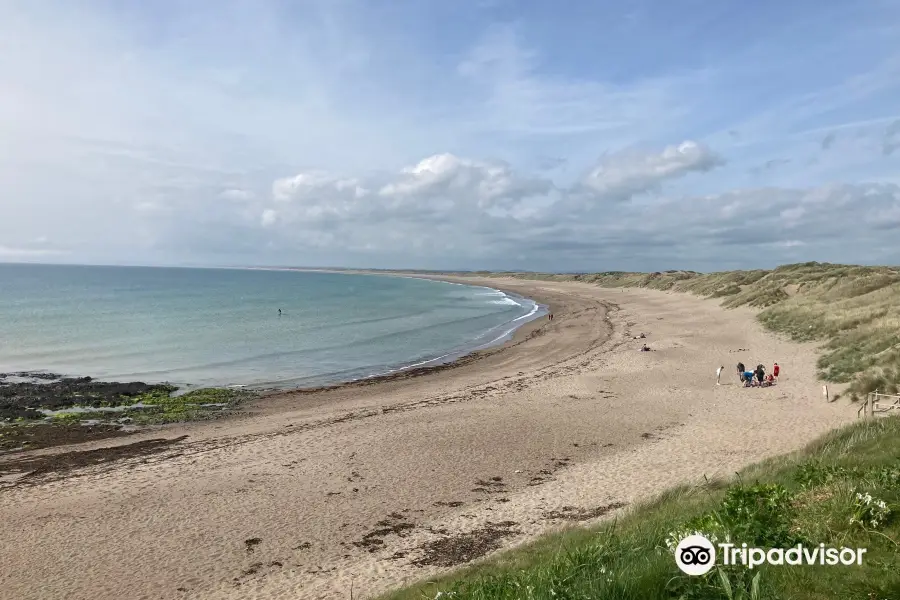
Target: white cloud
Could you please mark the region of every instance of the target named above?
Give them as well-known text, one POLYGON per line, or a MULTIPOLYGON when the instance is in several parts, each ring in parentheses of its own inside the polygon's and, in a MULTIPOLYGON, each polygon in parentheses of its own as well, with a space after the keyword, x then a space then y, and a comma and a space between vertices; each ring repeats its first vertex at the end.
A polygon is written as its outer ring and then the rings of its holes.
POLYGON ((265 209, 262 213, 261 217, 260 222, 263 227, 267 227, 273 225, 276 221, 278 216, 276 211, 272 209, 265 209))
POLYGON ((460 158, 450 154, 441 154, 424 159, 414 166, 404 168, 398 177, 380 189, 379 196, 392 199, 396 206, 403 206, 409 203, 423 204, 435 199, 445 198, 457 205, 462 203, 473 204, 475 209, 486 210, 497 208, 510 209, 526 198, 547 193, 553 187, 548 181, 537 178, 526 178, 515 174, 509 165, 501 162, 485 162, 460 158))
POLYGON ((273 199, 286 221, 298 221, 325 227, 339 227, 351 224, 375 225, 388 239, 398 243, 407 238, 416 243, 417 235, 427 234, 421 230, 410 237, 387 235, 388 228, 414 224, 448 227, 484 216, 515 215, 516 209, 527 208, 528 200, 546 195, 554 186, 545 179, 520 176, 506 163, 479 161, 444 154, 429 157, 390 176, 383 174, 367 178, 345 177, 319 172, 304 173, 274 181, 272 189, 273 199))
POLYGON ((582 184, 596 193, 604 195, 629 197, 635 194, 650 190, 655 190, 664 181, 681 177, 691 172, 705 172, 723 164, 723 160, 704 145, 691 141, 686 141, 678 145, 669 146, 659 153, 622 153, 605 158, 582 179, 582 184))
POLYGON ((661 185, 692 172, 704 172, 721 163, 716 153, 698 143, 686 142, 655 152, 629 152, 606 157, 590 174, 592 186, 581 182, 565 189, 544 178, 519 175, 509 165, 468 159, 448 154, 429 157, 392 175, 350 177, 313 172, 275 181, 272 200, 279 206, 277 224, 274 215, 265 222, 278 247, 289 253, 302 248, 335 251, 382 261, 404 260, 417 262, 416 266, 439 264, 450 255, 460 260, 492 260, 492 266, 524 268, 564 256, 572 269, 606 260, 632 261, 635 268, 655 255, 700 266, 730 260, 737 265, 751 265, 762 254, 787 260, 818 256, 819 252, 848 252, 840 240, 850 236, 868 237, 853 249, 861 260, 882 255, 890 230, 897 227, 889 217, 897 211, 900 188, 891 184, 827 185, 809 189, 755 188, 697 196, 663 196, 661 185), (868 234, 865 219, 880 219, 882 234, 868 234))
POLYGON ((307 199, 311 199, 327 190, 349 198, 360 198, 369 193, 367 189, 361 187, 356 179, 342 179, 321 171, 313 171, 299 174, 293 177, 277 179, 273 184, 272 191, 274 200, 278 202, 284 202, 307 199))

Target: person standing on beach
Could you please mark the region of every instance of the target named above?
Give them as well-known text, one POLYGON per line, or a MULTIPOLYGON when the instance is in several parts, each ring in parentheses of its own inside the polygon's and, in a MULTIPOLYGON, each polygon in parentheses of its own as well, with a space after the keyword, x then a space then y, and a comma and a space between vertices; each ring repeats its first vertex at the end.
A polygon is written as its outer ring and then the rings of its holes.
POLYGON ((716 374, 716 385, 720 385, 720 380, 722 371, 724 370, 724 366, 721 366, 717 369, 716 374))
POLYGON ((777 379, 779 375, 780 371, 780 368, 777 362, 775 362, 773 368, 772 375, 777 379))
POLYGON ((745 365, 741 362, 740 361, 737 365, 737 371, 739 376, 739 380, 743 383, 744 381, 745 365))

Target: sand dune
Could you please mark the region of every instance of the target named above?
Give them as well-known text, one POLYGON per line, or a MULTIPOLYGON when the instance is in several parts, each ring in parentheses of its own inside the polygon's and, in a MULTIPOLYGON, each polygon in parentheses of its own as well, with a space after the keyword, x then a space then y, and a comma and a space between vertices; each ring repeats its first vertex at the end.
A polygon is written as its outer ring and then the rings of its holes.
MULTIPOLYGON (((43 473, 0 487, 0 597, 19 600, 156 598, 341 598, 369 596, 498 548, 512 546, 555 527, 609 516, 672 485, 731 473, 746 463, 799 447, 826 430, 855 419, 855 410, 843 401, 825 404, 815 377, 815 347, 783 341, 763 332, 748 309, 724 311, 712 300, 648 290, 609 290, 583 284, 475 279, 549 303, 557 318, 536 322, 519 333, 513 345, 430 375, 312 393, 283 394, 260 401, 245 418, 168 428, 82 447, 95 448, 159 438, 188 437, 105 465, 43 473), (783 369, 780 384, 770 389, 739 388, 734 366, 740 360, 749 366, 778 360, 783 369), (653 352, 643 353, 632 336, 644 331, 653 352), (715 386, 715 369, 726 366, 723 386, 715 386)), ((59 455, 72 448, 43 452, 59 455)))

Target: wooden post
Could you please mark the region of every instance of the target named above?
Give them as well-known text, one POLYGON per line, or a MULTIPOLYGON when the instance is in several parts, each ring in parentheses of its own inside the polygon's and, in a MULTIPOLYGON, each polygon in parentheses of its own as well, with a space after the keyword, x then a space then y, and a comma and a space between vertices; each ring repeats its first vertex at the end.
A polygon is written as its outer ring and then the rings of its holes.
POLYGON ((878 398, 878 394, 877 390, 872 394, 870 396, 870 400, 868 408, 869 417, 874 419, 875 409, 875 404, 878 398))

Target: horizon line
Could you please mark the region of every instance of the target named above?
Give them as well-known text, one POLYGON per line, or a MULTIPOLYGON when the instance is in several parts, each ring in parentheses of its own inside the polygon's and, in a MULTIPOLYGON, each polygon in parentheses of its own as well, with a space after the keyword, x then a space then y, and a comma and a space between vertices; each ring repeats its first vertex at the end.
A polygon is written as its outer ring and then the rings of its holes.
POLYGON ((714 271, 698 271, 690 269, 670 269, 649 271, 599 270, 592 271, 580 270, 566 270, 543 271, 508 269, 442 269, 363 267, 327 266, 292 266, 259 264, 255 265, 189 265, 82 263, 22 262, 0 260, 0 265, 25 266, 88 267, 115 268, 133 268, 235 270, 278 270, 308 272, 338 272, 349 271, 372 272, 406 272, 439 274, 444 273, 501 273, 562 274, 568 275, 614 273, 673 273, 677 272, 707 274, 741 271, 769 271, 788 266, 817 264, 822 265, 896 268, 900 268, 898 265, 882 264, 874 265, 808 261, 781 264, 771 268, 762 268, 729 269, 714 271))

